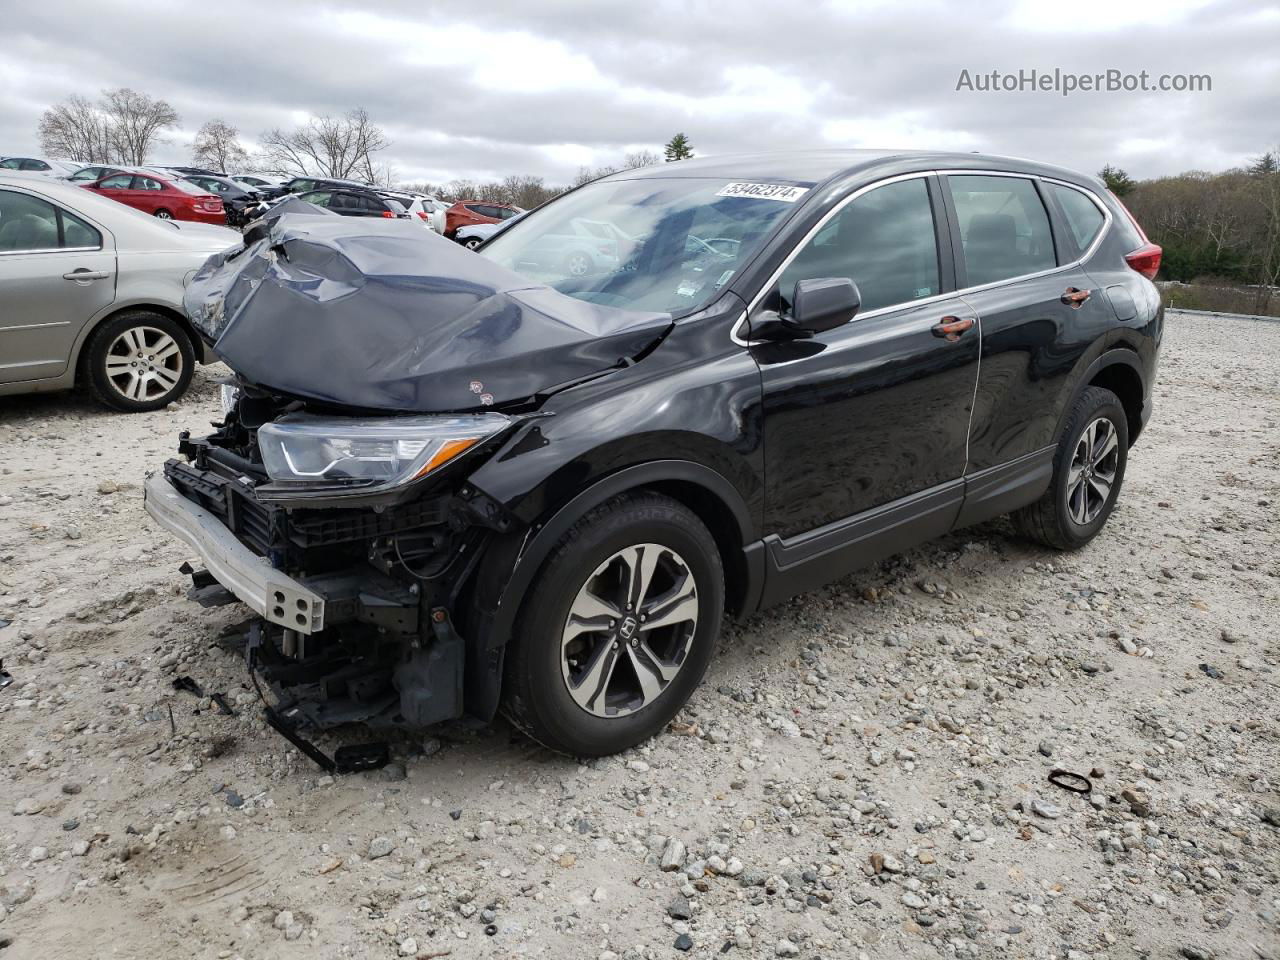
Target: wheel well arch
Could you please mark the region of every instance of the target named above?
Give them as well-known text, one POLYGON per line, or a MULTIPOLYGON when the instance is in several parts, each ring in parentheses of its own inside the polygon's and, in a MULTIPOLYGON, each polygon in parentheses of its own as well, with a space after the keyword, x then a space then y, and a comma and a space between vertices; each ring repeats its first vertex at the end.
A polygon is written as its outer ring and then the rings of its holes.
POLYGON ((694 481, 673 479, 657 481, 639 485, 623 493, 649 490, 667 496, 689 508, 707 527, 717 545, 725 572, 725 607, 732 613, 740 613, 748 604, 748 573, 743 552, 743 534, 732 509, 716 492, 694 481))
POLYGON ((1110 390, 1119 398, 1125 411, 1130 445, 1135 441, 1143 426, 1142 413, 1144 398, 1144 384, 1139 370, 1127 356, 1128 350, 1113 350, 1103 355, 1098 362, 1102 365, 1090 370, 1086 386, 1096 386, 1110 390))
POLYGON ((502 536, 491 542, 459 593, 466 640, 465 699, 467 712, 488 719, 496 713, 501 693, 504 652, 537 571, 564 534, 588 511, 611 499, 643 490, 667 495, 695 512, 706 524, 719 549, 726 576, 725 590, 726 608, 732 613, 754 611, 762 588, 763 565, 752 564, 745 548, 755 531, 746 502, 728 480, 711 468, 692 461, 668 460, 632 465, 596 479, 567 501, 556 506, 528 527, 502 536))

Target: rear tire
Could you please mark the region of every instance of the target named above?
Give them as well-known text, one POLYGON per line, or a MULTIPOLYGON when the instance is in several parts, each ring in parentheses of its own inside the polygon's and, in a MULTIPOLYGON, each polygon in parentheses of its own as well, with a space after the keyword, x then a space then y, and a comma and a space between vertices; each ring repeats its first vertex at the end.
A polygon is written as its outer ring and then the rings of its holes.
POLYGON ((1127 463, 1128 441, 1128 422, 1122 403, 1112 391, 1097 387, 1087 387, 1076 400, 1068 416, 1054 458, 1053 477, 1048 491, 1036 502, 1015 512, 1012 517, 1020 533, 1044 545, 1061 550, 1077 549, 1091 541, 1105 525, 1118 499, 1127 463))
POLYGON ((505 658, 504 713, 524 732, 550 749, 575 756, 603 756, 632 747, 663 729, 700 683, 713 653, 724 609, 724 571, 714 539, 695 514, 679 502, 651 492, 617 496, 587 513, 550 553, 530 586, 505 658))
POLYGON ((470 238, 465 240, 463 244, 468 250, 474 250, 483 242, 478 238, 470 238))
POLYGON ((173 214, 166 209, 161 209, 155 210, 154 216, 159 219, 166 220, 170 220, 174 219, 173 214))
POLYGON ((195 352, 189 336, 179 323, 165 315, 145 310, 123 312, 99 325, 84 348, 82 375, 94 398, 105 405, 125 412, 143 412, 162 408, 180 398, 190 385, 195 363, 195 352))

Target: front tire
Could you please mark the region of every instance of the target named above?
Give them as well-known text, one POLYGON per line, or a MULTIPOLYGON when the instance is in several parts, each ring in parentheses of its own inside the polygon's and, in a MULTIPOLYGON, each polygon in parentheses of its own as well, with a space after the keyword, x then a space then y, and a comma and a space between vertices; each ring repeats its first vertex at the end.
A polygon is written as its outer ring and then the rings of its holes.
POLYGON ((195 363, 194 349, 187 334, 177 322, 164 315, 144 310, 135 310, 122 313, 101 324, 92 334, 84 352, 84 377, 95 399, 112 408, 128 412, 141 412, 159 409, 175 401, 185 393, 191 380, 195 363))
POLYGON ((632 747, 659 732, 685 703, 702 678, 713 654, 724 608, 724 571, 714 539, 695 514, 679 502, 650 492, 618 496, 587 513, 554 548, 531 585, 506 657, 503 710, 515 725, 548 748, 575 756, 603 756, 632 747))
POLYGON ((154 216, 159 219, 166 220, 170 220, 174 219, 173 214, 166 209, 161 208, 155 211, 154 216))
POLYGON ((476 250, 483 240, 477 238, 470 238, 465 240, 463 244, 468 250, 476 250))
POLYGON ((1016 511, 1013 516, 1016 526, 1024 536, 1059 550, 1077 549, 1091 541, 1103 528, 1117 501, 1127 465, 1128 439, 1128 421, 1121 401, 1113 392, 1099 387, 1087 387, 1076 400, 1068 416, 1054 459, 1053 477, 1048 491, 1035 503, 1016 511))

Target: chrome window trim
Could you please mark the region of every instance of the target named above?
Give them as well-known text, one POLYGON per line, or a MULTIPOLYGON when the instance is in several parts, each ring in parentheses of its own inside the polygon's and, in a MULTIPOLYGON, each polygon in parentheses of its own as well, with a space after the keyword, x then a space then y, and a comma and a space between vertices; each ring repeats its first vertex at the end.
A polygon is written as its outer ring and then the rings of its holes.
POLYGON ((0 257, 27 255, 38 253, 67 253, 100 252, 105 248, 100 245, 91 247, 68 247, 36 248, 6 251, 0 251, 0 257))
MULTIPOLYGON (((896 175, 864 185, 842 200, 797 242, 780 265, 753 297, 732 327, 730 337, 735 344, 747 347, 764 342, 747 340, 739 332, 750 313, 773 287, 804 246, 837 214, 849 203, 872 190, 897 182, 933 176, 999 176, 1051 183, 1080 191, 1092 200, 1104 215, 1104 223, 1088 249, 1074 261, 1052 268, 988 283, 960 288, 933 296, 878 308, 856 316, 854 322, 926 304, 940 301, 1074 269, 1092 257, 1110 229, 1113 218, 1109 209, 1090 191, 1075 184, 1054 178, 1021 172, 962 169, 958 170, 929 170, 896 175)), ((1050 213, 1046 205, 1046 217, 1050 213)), ((1054 222, 1049 218, 1051 229, 1054 222)))

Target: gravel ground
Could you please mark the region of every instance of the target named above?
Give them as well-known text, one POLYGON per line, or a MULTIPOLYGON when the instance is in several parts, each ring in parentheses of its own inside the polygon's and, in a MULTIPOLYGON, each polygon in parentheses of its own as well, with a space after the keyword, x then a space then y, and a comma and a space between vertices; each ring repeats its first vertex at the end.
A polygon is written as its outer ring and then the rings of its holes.
POLYGON ((181 407, 136 417, 106 414, 75 395, 0 400, 0 623, 0 655, 15 681, 0 693, 0 958, 551 957, 555 958, 748 957, 1280 957, 1280 720, 1277 713, 1280 606, 1280 323, 1171 316, 1152 425, 1135 450, 1120 504, 1102 537, 1078 554, 1053 554, 1017 540, 1003 521, 963 531, 728 629, 703 687, 668 733, 625 755, 583 765, 549 754, 506 728, 457 724, 394 744, 395 762, 380 772, 330 779, 262 725, 240 661, 217 645, 220 630, 244 616, 236 605, 203 611, 183 598, 182 550, 146 519, 139 481, 171 452, 179 428, 201 429, 216 411, 216 387, 202 374, 181 407), (240 713, 226 717, 171 682, 183 673, 227 697, 240 713), (1091 776, 1087 799, 1048 784, 1054 766, 1091 776))

